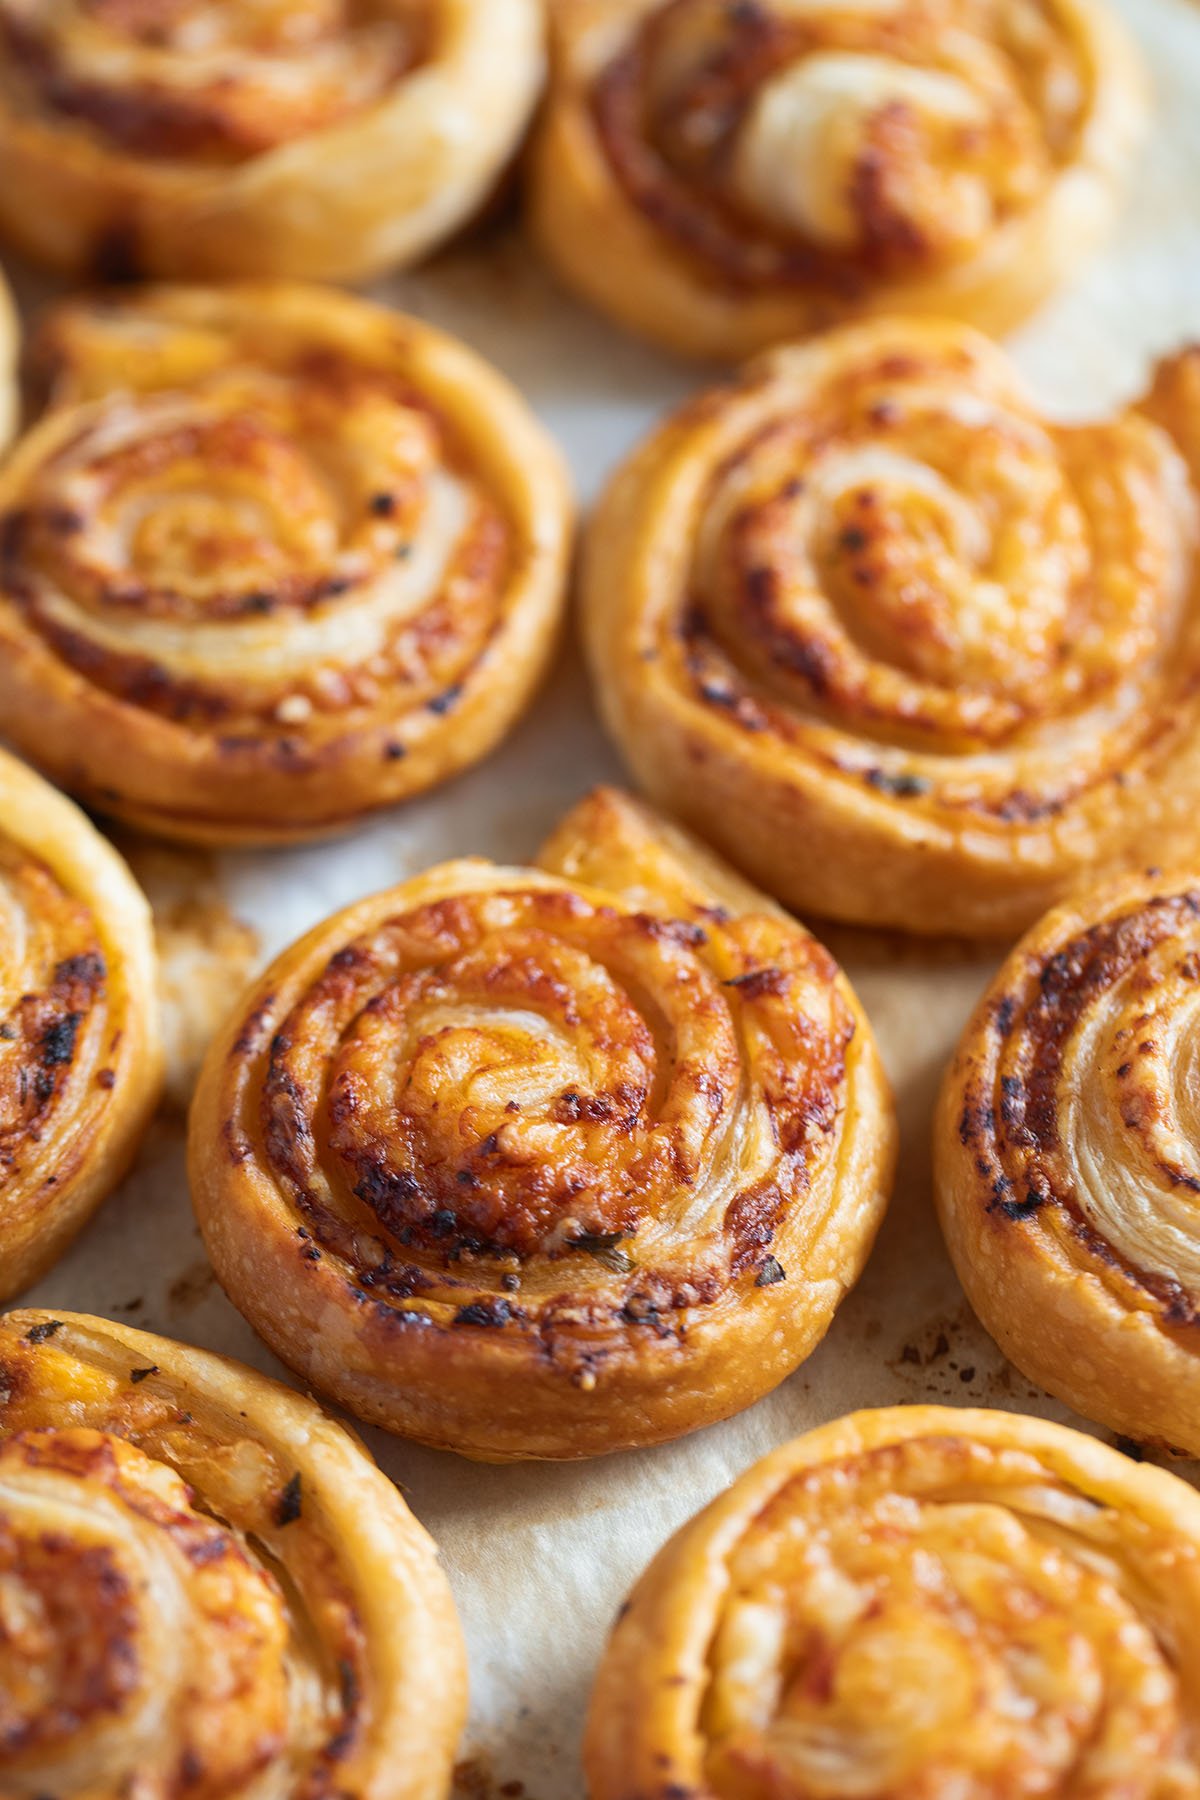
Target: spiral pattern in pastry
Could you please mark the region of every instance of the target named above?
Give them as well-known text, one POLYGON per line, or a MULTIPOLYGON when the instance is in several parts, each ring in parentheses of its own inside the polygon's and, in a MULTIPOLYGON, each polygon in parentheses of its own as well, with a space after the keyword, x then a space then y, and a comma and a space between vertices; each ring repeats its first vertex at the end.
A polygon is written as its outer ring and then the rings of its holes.
POLYGON ((1090 869, 1183 860, 1200 848, 1200 596, 1197 527, 1200 480, 1200 353, 1167 358, 1143 404, 1102 423, 1068 427, 1045 423, 1002 353, 964 326, 897 319, 843 328, 808 347, 778 350, 750 365, 740 383, 687 406, 635 452, 612 483, 592 526, 583 569, 587 635, 605 714, 629 762, 653 798, 682 815, 758 882, 792 906, 854 921, 975 935, 1016 934, 1090 869))
POLYGON ((26 1288, 51 1265, 128 1168, 162 1087, 162 1057, 156 961, 148 905, 123 862, 76 808, 16 760, 0 751, 0 1299, 26 1288))
POLYGON ((0 227, 24 253, 70 275, 359 280, 425 255, 477 212, 497 184, 525 128, 544 76, 543 20, 534 0, 212 0, 0 0, 0 227))
POLYGON ((894 1157, 891 1101, 868 1024, 833 960, 806 932, 633 802, 601 790, 568 817, 535 869, 450 863, 336 916, 276 961, 211 1049, 190 1119, 192 1193, 207 1246, 225 1290, 277 1352, 306 1379, 373 1423, 484 1459, 571 1458, 667 1439, 739 1410, 780 1382, 816 1345, 863 1263, 882 1215, 894 1157))
POLYGON ((980 1800, 1039 1795, 1051 1800, 1188 1800, 1200 1792, 1200 1499, 1184 1482, 1052 1423, 1001 1413, 915 1406, 851 1415, 770 1454, 687 1526, 657 1556, 621 1614, 594 1690, 585 1754, 592 1800, 867 1800, 980 1800))
POLYGON ((534 166, 533 208, 536 232, 553 261, 578 290, 630 327, 685 353, 732 359, 846 317, 895 309, 950 315, 998 331, 1009 329, 1067 278, 1108 228, 1146 109, 1139 57, 1099 0, 658 0, 561 0, 554 11, 556 47, 550 100, 534 166))
POLYGON ((0 1781, 6 1794, 94 1800, 267 1800, 444 1800, 465 1708, 464 1658, 453 1603, 431 1542, 361 1446, 308 1400, 224 1358, 88 1316, 26 1311, 0 1319, 0 1781))
POLYGON ((938 1208, 959 1276, 981 1320, 1020 1369, 1081 1412, 1141 1441, 1155 1440, 1200 1456, 1200 1072, 1200 876, 1199 872, 1127 876, 1074 898, 1039 922, 1013 952, 974 1013, 944 1082, 935 1135, 938 1208))
POLYGON ((0 706, 8 735, 33 759, 100 808, 163 834, 206 842, 277 842, 339 829, 371 810, 416 794, 485 755, 521 713, 551 654, 561 614, 571 518, 560 457, 515 392, 471 352, 427 326, 333 291, 285 286, 161 289, 117 300, 69 302, 46 319, 33 358, 52 402, 0 475, 0 706))

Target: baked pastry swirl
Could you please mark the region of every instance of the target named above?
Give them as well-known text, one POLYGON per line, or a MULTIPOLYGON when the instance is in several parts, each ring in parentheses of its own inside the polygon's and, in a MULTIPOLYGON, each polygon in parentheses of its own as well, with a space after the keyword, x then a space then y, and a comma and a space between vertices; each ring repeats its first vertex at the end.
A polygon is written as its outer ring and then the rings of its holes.
POLYGON ((916 1405, 848 1416, 771 1453, 679 1532, 649 1567, 618 1622, 595 1687, 584 1754, 592 1800, 665 1800, 684 1792, 705 1800, 983 1800, 1036 1795, 1055 1800, 1183 1800, 1200 1792, 1200 1497, 1182 1481, 1056 1424, 1010 1414, 916 1405))
POLYGON ((368 1421, 485 1460, 580 1457, 669 1439, 742 1409, 773 1387, 814 1349, 864 1262, 885 1207, 895 1147, 891 1100, 868 1023, 832 958, 802 929, 662 821, 616 793, 600 790, 568 816, 534 868, 501 868, 479 859, 447 864, 335 916, 276 961, 211 1048, 192 1109, 189 1152, 193 1197, 206 1245, 225 1290, 275 1350, 306 1379, 368 1421))
POLYGON ((71 276, 260 277, 352 281, 417 260, 452 234, 487 200, 516 148, 543 82, 543 21, 534 0, 198 0, 0 0, 0 228, 23 252, 71 276))
POLYGON ((1185 860, 1200 849, 1200 597, 1197 526, 1200 485, 1200 352, 1167 358, 1145 402, 1104 422, 1071 427, 1045 423, 1002 352, 964 326, 892 319, 847 327, 807 346, 778 349, 750 365, 739 382, 687 406, 635 452, 611 484, 589 534, 583 578, 588 644, 609 725, 649 795, 702 831, 752 877, 794 908, 919 931, 1015 935, 1092 869, 1185 860))
POLYGON ((972 1306, 1004 1351, 1027 1375, 1085 1414, 1141 1441, 1155 1440, 1200 1456, 1200 1226, 1198 1220, 1200 1117, 1200 873, 1131 875, 1078 896, 1044 918, 1013 951, 970 1021, 942 1088, 935 1133, 937 1203, 949 1249, 972 1306))
POLYGON ((88 1316, 25 1311, 0 1319, 0 1781, 7 1796, 254 1800, 279 1795, 313 1800, 443 1800, 465 1711, 465 1665, 453 1603, 431 1542, 361 1445, 309 1400, 224 1358, 88 1316))
POLYGON ((162 1063, 155 954, 148 906, 121 859, 74 806, 16 760, 0 751, 0 1299, 26 1288, 45 1271, 126 1172, 160 1093, 162 1063))
POLYGON ((330 290, 255 285, 207 290, 161 289, 111 300, 69 302, 47 316, 33 358, 52 402, 0 474, 0 706, 7 734, 33 759, 100 808, 162 835, 211 843, 286 841, 341 829, 371 810, 419 793, 484 756, 521 714, 552 653, 562 611, 571 514, 560 457, 517 394, 466 348, 425 325, 330 290))
POLYGON ((1099 0, 614 0, 557 0, 550 100, 534 158, 534 230, 552 261, 573 286, 620 322, 678 351, 728 360, 862 313, 899 310, 950 315, 998 332, 1010 328, 1060 285, 1107 230, 1146 110, 1139 55, 1099 0))

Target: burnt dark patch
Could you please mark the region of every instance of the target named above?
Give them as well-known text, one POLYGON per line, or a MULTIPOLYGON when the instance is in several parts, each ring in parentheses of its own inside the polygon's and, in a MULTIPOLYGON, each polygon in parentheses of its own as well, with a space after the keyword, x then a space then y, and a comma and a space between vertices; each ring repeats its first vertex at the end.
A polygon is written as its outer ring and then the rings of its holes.
POLYGON ((455 1325, 487 1328, 501 1328, 513 1321, 518 1316, 508 1301, 498 1297, 489 1300, 474 1302, 460 1309, 455 1317, 455 1325))
POLYGON ((909 774, 894 774, 879 768, 871 768, 864 773, 868 785, 877 791, 893 798, 903 799, 920 797, 932 792, 932 783, 926 778, 909 774))
POLYGON ((291 1476, 281 1491, 275 1507, 275 1522, 278 1527, 283 1528, 295 1523, 301 1518, 303 1509, 303 1493, 302 1474, 298 1471, 291 1476))
POLYGON ((444 716, 452 711, 462 698, 463 688, 462 683, 451 686, 428 701, 428 710, 439 716, 444 716))
POLYGON ((79 1028, 84 1014, 72 1011, 51 1022, 43 1032, 39 1047, 39 1055, 43 1068, 47 1070, 69 1065, 74 1058, 79 1028))
POLYGON ((25 1335, 25 1341, 35 1345, 39 1345, 49 1340, 60 1330, 64 1327, 65 1321, 57 1319, 52 1319, 36 1323, 25 1335))
POLYGON ((743 998, 753 1001, 769 996, 780 996, 787 993, 790 978, 786 972, 774 967, 764 967, 726 981, 723 985, 739 991, 743 998))
POLYGON ((760 1288, 766 1288, 787 1281, 786 1272, 778 1260, 773 1256, 769 1256, 760 1267, 755 1279, 755 1287, 760 1288))

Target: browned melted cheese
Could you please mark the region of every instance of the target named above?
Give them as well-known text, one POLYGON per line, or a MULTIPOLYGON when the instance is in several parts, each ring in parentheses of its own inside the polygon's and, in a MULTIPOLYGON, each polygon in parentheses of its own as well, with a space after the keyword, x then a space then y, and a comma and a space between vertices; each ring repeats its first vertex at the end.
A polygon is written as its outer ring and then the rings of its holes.
POLYGON ((128 395, 100 407, 36 472, 22 503, 0 520, 0 578, 12 602, 63 663, 130 709, 177 723, 218 742, 311 761, 348 732, 373 732, 423 708, 447 704, 475 671, 500 623, 499 602, 511 562, 510 533, 500 510, 462 464, 441 422, 409 387, 337 359, 301 360, 259 380, 237 369, 196 386, 189 397, 146 398, 144 425, 131 418, 128 395), (272 650, 294 619, 365 603, 417 554, 428 529, 428 479, 445 467, 462 493, 461 524, 439 548, 447 555, 421 602, 371 634, 370 655, 338 659, 334 634, 306 668, 289 662, 272 677, 272 650), (227 658, 227 678, 188 657, 188 636, 222 626, 257 626, 242 658, 227 658), (175 627, 161 638, 164 654, 140 648, 139 625, 175 627))
POLYGON ((136 1366, 117 1344, 85 1339, 47 1316, 20 1334, 9 1328, 0 1343, 0 1774, 35 1783, 40 1770, 62 1800, 76 1791, 114 1799, 131 1791, 158 1800, 237 1800, 280 1782, 296 1800, 326 1800, 361 1792, 359 1755, 371 1726, 373 1680, 355 1594, 322 1525, 320 1503, 244 1413, 235 1416, 159 1368, 136 1366))
POLYGON ((425 54, 426 27, 418 7, 406 21, 381 19, 358 0, 257 0, 255 5, 172 0, 40 0, 3 0, 0 23, 7 59, 4 79, 33 114, 74 126, 112 152, 180 164, 235 164, 341 123, 380 103, 425 54))
MULTIPOLYGON (((698 511, 698 535, 687 588, 645 618, 643 654, 714 728, 730 727, 807 760, 917 814, 975 816, 1000 830, 1052 819, 1070 803, 1115 784, 1189 726, 1200 666, 1194 612, 1194 426, 1186 385, 1188 359, 1163 365, 1148 419, 1133 412, 1103 424, 1065 428, 1045 424, 964 339, 932 351, 897 327, 893 351, 876 336, 869 356, 831 355, 827 377, 793 382, 780 358, 778 415, 759 426, 714 468, 698 511)), ((681 416, 677 429, 701 431, 722 395, 681 416)), ((745 396, 771 391, 767 364, 747 378, 745 396)))
POLYGON ((1177 1666, 1171 1618, 1173 1558, 1194 1583, 1195 1546, 1158 1541, 1135 1516, 1101 1506, 1035 1454, 931 1434, 831 1461, 794 1475, 748 1520, 726 1553, 727 1582, 707 1656, 708 1687, 698 1707, 707 1782, 719 1800, 824 1799, 918 1800, 1022 1793, 1192 1795, 1197 1791, 1195 1692, 1177 1666))
POLYGON ((106 1059, 114 1050, 107 1007, 105 961, 88 908, 65 891, 50 869, 0 837, 0 916, 5 920, 0 967, 0 1210, 16 1211, 65 1181, 85 1162, 114 1081, 106 1059))
POLYGON ((920 0, 868 8, 824 6, 805 12, 757 1, 668 0, 649 10, 629 45, 602 69, 592 88, 593 113, 605 154, 624 191, 642 214, 710 278, 737 292, 790 284, 826 290, 832 302, 851 300, 881 279, 915 276, 952 265, 1035 201, 1073 151, 1089 75, 1052 0, 920 0), (740 149, 762 95, 783 78, 793 83, 791 95, 762 126, 768 151, 739 177, 740 149), (815 165, 830 162, 832 197, 790 202, 784 188, 825 182, 815 165), (843 124, 826 130, 819 115, 840 103, 843 124), (812 141, 789 130, 796 118, 814 118, 812 141), (806 211, 822 221, 805 229, 806 211))
POLYGON ((1142 900, 1024 961, 1009 989, 996 995, 982 1039, 970 1049, 959 1136, 976 1163, 976 1197, 997 1230, 1047 1235, 1070 1265, 1103 1283, 1125 1306, 1152 1312, 1164 1328, 1191 1346, 1200 1309, 1196 1267, 1188 1267, 1180 1242, 1193 1237, 1200 1186, 1193 1111, 1191 1018, 1200 980, 1200 889, 1154 890, 1151 884, 1142 900))
POLYGON ((797 1230, 839 1131, 853 1018, 835 986, 836 966, 820 947, 788 925, 763 917, 700 923, 631 913, 581 893, 518 888, 439 899, 389 919, 342 949, 309 981, 265 1042, 252 1021, 232 1054, 255 1061, 259 1116, 228 1139, 234 1161, 253 1158, 288 1195, 298 1223, 296 1255, 314 1262, 331 1255, 353 1289, 395 1308, 400 1320, 541 1335, 567 1361, 632 1328, 682 1334, 690 1308, 721 1304, 760 1279, 778 1228, 797 1230))

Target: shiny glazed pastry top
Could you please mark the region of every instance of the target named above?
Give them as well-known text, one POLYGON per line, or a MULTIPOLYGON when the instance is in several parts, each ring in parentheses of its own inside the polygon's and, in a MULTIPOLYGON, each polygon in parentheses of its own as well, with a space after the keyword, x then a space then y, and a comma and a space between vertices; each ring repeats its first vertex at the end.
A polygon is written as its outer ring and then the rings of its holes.
POLYGON ((189 1164, 198 1219, 222 1285, 263 1336, 298 1373, 363 1417, 424 1441, 485 1459, 580 1457, 669 1439, 742 1409, 773 1387, 812 1351, 862 1266, 882 1216, 895 1153, 892 1105, 869 1025, 834 961, 806 932, 657 817, 603 789, 569 815, 532 869, 452 862, 349 909, 313 931, 269 969, 211 1048, 190 1119, 189 1164))
POLYGON ((1018 945, 980 1002, 945 1079, 935 1130, 936 1197, 943 1227, 959 1276, 980 1319, 1022 1371, 1086 1415, 1140 1441, 1153 1440, 1200 1456, 1200 1016, 1200 870, 1181 874, 1137 874, 1080 895, 1042 920, 1018 945))
POLYGON ((27 755, 99 808, 159 833, 204 842, 274 842, 339 830, 370 811, 420 792, 485 755, 521 713, 549 660, 561 615, 571 516, 559 454, 511 387, 464 347, 425 325, 331 290, 270 285, 157 291, 66 303, 48 314, 34 342, 31 361, 50 402, 0 475, 0 708, 7 733, 27 755))
POLYGON ((614 478, 590 529, 583 574, 587 640, 607 721, 650 796, 680 815, 789 906, 856 922, 979 935, 1014 935, 1091 871, 1138 862, 1172 864, 1200 851, 1200 573, 1200 351, 1168 356, 1141 402, 1103 421, 1067 426, 1046 421, 1003 353, 968 328, 945 322, 891 319, 852 326, 757 359, 736 383, 691 403, 650 437, 614 478))
POLYGON ((1101 0, 558 0, 552 8, 555 43, 550 98, 535 157, 532 202, 536 234, 567 280, 618 320, 676 350, 728 360, 856 314, 900 309, 951 315, 997 331, 1009 329, 1067 278, 1109 225, 1146 109, 1138 52, 1101 0))
POLYGON ((1193 1800, 1200 1791, 1200 1498, 1185 1482, 1058 1425, 1005 1413, 913 1406, 855 1415, 818 1429, 768 1456, 680 1532, 655 1559, 622 1612, 596 1683, 584 1752, 592 1800, 913 1800, 1193 1800))
POLYGON ((450 1593, 428 1538, 360 1444, 309 1400, 229 1360, 89 1316, 24 1311, 0 1319, 0 1785, 6 1795, 99 1800, 444 1800, 465 1708, 465 1659, 450 1593))
POLYGON ((0 751, 0 1299, 31 1285, 54 1261, 127 1170, 162 1088, 162 1056, 156 962, 149 909, 123 861, 76 808, 18 761, 0 751))
POLYGON ((423 256, 474 214, 495 187, 523 131, 543 80, 543 23, 538 0, 226 0, 0 0, 0 229, 25 253, 69 275, 105 278, 271 276, 297 279, 358 280, 423 256))

